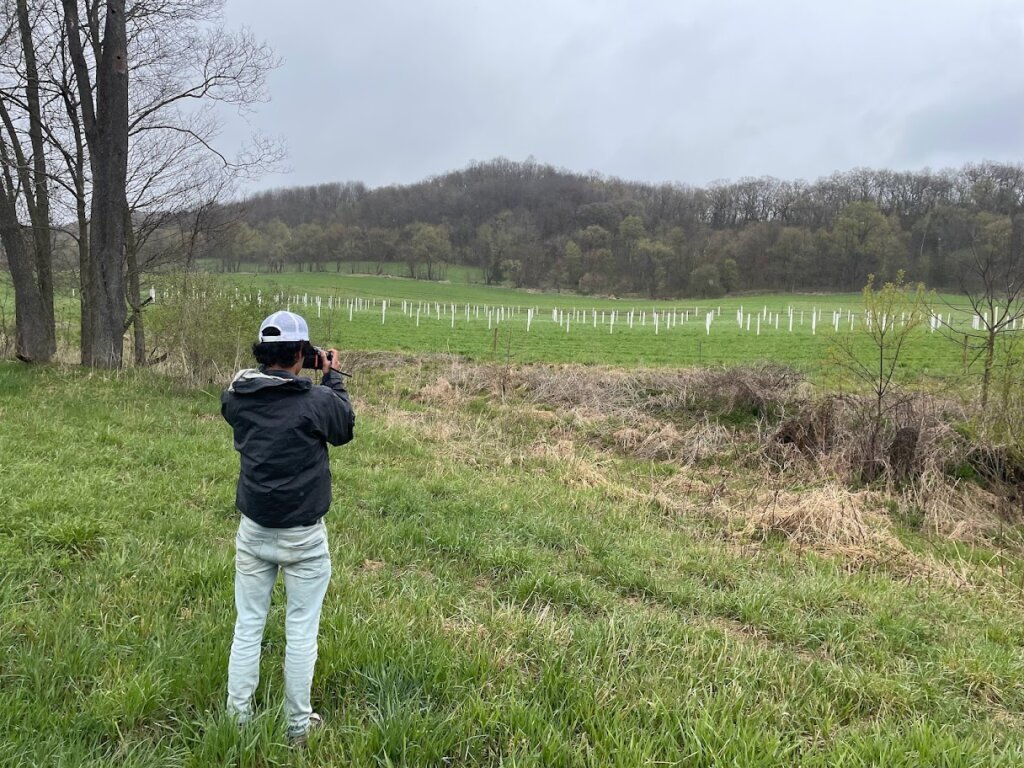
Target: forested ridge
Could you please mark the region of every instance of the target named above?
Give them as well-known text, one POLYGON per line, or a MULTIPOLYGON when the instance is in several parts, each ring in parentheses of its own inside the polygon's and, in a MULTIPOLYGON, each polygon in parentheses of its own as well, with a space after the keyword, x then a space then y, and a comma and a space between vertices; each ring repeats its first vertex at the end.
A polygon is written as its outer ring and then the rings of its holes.
POLYGON ((1024 204, 1024 165, 988 163, 972 164, 955 170, 903 172, 855 168, 810 182, 761 177, 697 187, 679 184, 649 184, 575 173, 537 163, 498 159, 407 185, 372 189, 355 182, 270 190, 224 208, 231 223, 210 251, 227 271, 254 262, 268 269, 341 269, 355 261, 379 270, 397 262, 410 277, 441 279, 449 263, 478 266, 486 282, 527 287, 652 296, 708 296, 746 290, 858 290, 871 274, 887 280, 902 269, 908 278, 938 288, 960 288, 960 265, 973 248, 1010 248, 1019 244, 1014 223, 1024 204))

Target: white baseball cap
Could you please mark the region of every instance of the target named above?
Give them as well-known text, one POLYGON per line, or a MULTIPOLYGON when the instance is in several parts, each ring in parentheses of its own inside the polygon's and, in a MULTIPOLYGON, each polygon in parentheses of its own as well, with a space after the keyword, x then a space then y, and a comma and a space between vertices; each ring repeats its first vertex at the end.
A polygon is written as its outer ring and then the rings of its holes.
POLYGON ((274 313, 266 318, 262 323, 259 330, 259 342, 274 342, 309 341, 309 333, 307 323, 300 315, 287 311, 282 310, 274 313))

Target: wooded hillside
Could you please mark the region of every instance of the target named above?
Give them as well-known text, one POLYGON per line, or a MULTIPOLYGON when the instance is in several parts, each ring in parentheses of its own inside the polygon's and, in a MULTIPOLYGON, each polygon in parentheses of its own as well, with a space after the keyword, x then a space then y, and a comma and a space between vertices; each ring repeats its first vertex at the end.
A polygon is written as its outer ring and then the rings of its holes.
POLYGON ((449 263, 480 266, 486 282, 597 293, 710 296, 744 290, 857 290, 871 273, 885 279, 904 269, 908 278, 938 288, 960 288, 960 264, 972 248, 1009 248, 1020 241, 1014 221, 1024 205, 1024 166, 983 163, 955 170, 906 172, 860 169, 834 174, 811 183, 763 177, 716 183, 704 188, 673 184, 654 185, 568 172, 537 163, 496 159, 410 185, 370 189, 360 183, 336 183, 263 192, 223 211, 234 223, 209 251, 227 271, 252 261, 274 270, 291 263, 301 269, 342 269, 347 262, 369 262, 382 271, 387 263, 401 263, 408 276, 439 279, 449 263))

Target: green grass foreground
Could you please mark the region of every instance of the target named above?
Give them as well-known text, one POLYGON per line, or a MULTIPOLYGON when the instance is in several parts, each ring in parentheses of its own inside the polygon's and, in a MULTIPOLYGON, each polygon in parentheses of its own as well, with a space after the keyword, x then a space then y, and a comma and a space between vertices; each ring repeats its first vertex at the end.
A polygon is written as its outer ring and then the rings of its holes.
POLYGON ((952 556, 967 573, 965 584, 949 584, 826 559, 777 541, 737 546, 706 520, 673 515, 615 487, 640 487, 654 475, 687 469, 595 453, 586 455, 613 483, 590 482, 554 451, 532 451, 542 426, 514 408, 480 402, 449 417, 472 424, 482 437, 473 445, 434 422, 384 370, 358 377, 351 386, 359 414, 356 442, 332 453, 336 500, 327 519, 335 571, 324 609, 314 700, 327 725, 303 753, 287 747, 280 718, 283 618, 280 585, 268 624, 257 723, 239 734, 222 714, 233 613, 233 496, 237 462, 215 392, 186 391, 149 372, 109 373, 0 363, 0 766, 278 766, 502 765, 513 766, 1024 766, 1024 611, 1018 586, 973 562, 991 563, 991 553, 962 547, 952 556))

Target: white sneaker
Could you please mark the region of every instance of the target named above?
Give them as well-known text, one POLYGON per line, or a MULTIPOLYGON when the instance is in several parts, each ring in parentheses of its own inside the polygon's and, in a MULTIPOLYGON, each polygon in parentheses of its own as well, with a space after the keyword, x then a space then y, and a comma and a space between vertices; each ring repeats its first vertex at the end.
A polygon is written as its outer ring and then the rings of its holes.
POLYGON ((289 733, 288 737, 293 747, 301 747, 306 745, 308 736, 311 731, 322 726, 324 721, 320 714, 314 712, 310 714, 308 724, 305 731, 297 733, 289 733))

